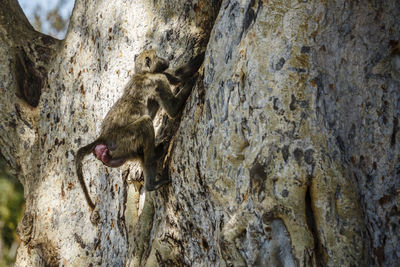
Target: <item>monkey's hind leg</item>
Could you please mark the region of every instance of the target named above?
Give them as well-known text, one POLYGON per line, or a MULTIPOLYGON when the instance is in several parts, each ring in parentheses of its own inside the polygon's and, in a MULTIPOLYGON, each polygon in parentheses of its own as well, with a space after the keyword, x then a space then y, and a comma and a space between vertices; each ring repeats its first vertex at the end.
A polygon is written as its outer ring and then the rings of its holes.
POLYGON ((145 115, 123 127, 114 130, 114 132, 112 135, 110 149, 110 156, 115 159, 118 158, 125 158, 129 159, 136 158, 140 158, 143 151, 143 146, 151 146, 152 143, 154 149, 154 143, 155 135, 152 120, 149 116, 145 115))
POLYGON ((143 154, 142 165, 144 173, 145 191, 152 191, 156 190, 161 187, 161 186, 170 182, 169 177, 166 178, 163 176, 157 179, 157 162, 155 150, 155 137, 153 125, 151 120, 151 125, 152 133, 151 137, 145 138, 143 144, 143 154))
POLYGON ((110 155, 114 158, 140 158, 144 174, 145 188, 148 191, 152 191, 158 189, 160 186, 169 182, 169 180, 156 180, 157 166, 157 162, 155 154, 155 134, 152 120, 150 116, 145 115, 134 122, 118 130, 119 134, 113 138, 115 138, 116 148, 110 151, 110 155))

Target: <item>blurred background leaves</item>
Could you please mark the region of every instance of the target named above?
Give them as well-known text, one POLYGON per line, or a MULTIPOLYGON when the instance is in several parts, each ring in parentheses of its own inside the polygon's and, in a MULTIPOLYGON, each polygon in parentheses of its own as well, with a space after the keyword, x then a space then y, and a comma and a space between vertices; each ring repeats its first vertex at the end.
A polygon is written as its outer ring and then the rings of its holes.
POLYGON ((16 232, 17 225, 21 218, 24 204, 23 191, 23 187, 16 178, 9 173, 6 163, 2 160, 0 160, 0 230, 1 234, 0 245, 0 267, 10 266, 14 263, 17 249, 19 242, 16 232))
POLYGON ((64 39, 68 26, 69 20, 72 10, 74 4, 74 0, 18 0, 27 17, 33 26, 36 30, 60 39, 64 39))

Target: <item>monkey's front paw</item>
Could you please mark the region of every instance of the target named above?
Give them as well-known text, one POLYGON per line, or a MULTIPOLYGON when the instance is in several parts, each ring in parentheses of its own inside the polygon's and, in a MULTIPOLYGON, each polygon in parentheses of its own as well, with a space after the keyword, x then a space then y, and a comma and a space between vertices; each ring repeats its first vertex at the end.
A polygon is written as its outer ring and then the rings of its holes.
POLYGON ((168 178, 166 178, 161 180, 160 180, 156 187, 159 188, 164 185, 168 184, 172 182, 172 180, 168 178))
POLYGON ((186 85, 189 87, 193 87, 195 84, 199 76, 199 73, 197 72, 195 73, 189 78, 185 84, 186 85))
POLYGON ((158 189, 164 185, 169 184, 172 180, 168 178, 166 179, 164 179, 157 181, 158 182, 154 184, 150 186, 151 185, 146 184, 145 188, 147 192, 148 191, 154 191, 158 189))

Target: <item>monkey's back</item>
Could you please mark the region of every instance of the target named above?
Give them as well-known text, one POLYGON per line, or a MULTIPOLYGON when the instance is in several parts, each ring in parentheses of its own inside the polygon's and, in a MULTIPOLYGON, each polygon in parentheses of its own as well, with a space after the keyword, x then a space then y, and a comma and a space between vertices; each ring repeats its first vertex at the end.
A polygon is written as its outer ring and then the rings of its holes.
POLYGON ((142 116, 147 114, 147 102, 152 93, 152 87, 151 80, 148 79, 146 74, 135 74, 125 87, 123 94, 114 104, 108 112, 106 116, 103 121, 102 126, 101 135, 108 134, 118 128, 123 127, 137 120, 142 116))

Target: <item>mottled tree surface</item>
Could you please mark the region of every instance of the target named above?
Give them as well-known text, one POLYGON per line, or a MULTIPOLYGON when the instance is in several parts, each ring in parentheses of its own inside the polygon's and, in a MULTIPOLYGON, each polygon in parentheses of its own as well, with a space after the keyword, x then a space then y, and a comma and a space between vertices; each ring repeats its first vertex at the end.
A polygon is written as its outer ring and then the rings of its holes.
POLYGON ((281 1, 192 0, 132 1, 77 0, 65 40, 60 41, 34 31, 24 16, 16 0, 2 0, 0 12, 0 106, 0 153, 18 176, 24 187, 26 202, 25 215, 18 228, 21 241, 15 266, 334 266, 396 266, 400 261, 400 159, 399 155, 400 71, 392 62, 392 49, 398 44, 400 32, 400 5, 394 1, 281 1), (135 55, 145 48, 154 48, 176 68, 206 48, 206 58, 200 76, 181 116, 172 121, 161 110, 155 120, 159 173, 168 174, 173 182, 155 192, 144 193, 141 170, 137 163, 130 163, 118 169, 106 168, 89 155, 84 162, 84 176, 99 210, 100 223, 94 226, 90 221, 90 212, 76 177, 74 159, 76 150, 96 138, 103 117, 122 92, 133 72, 135 55))

